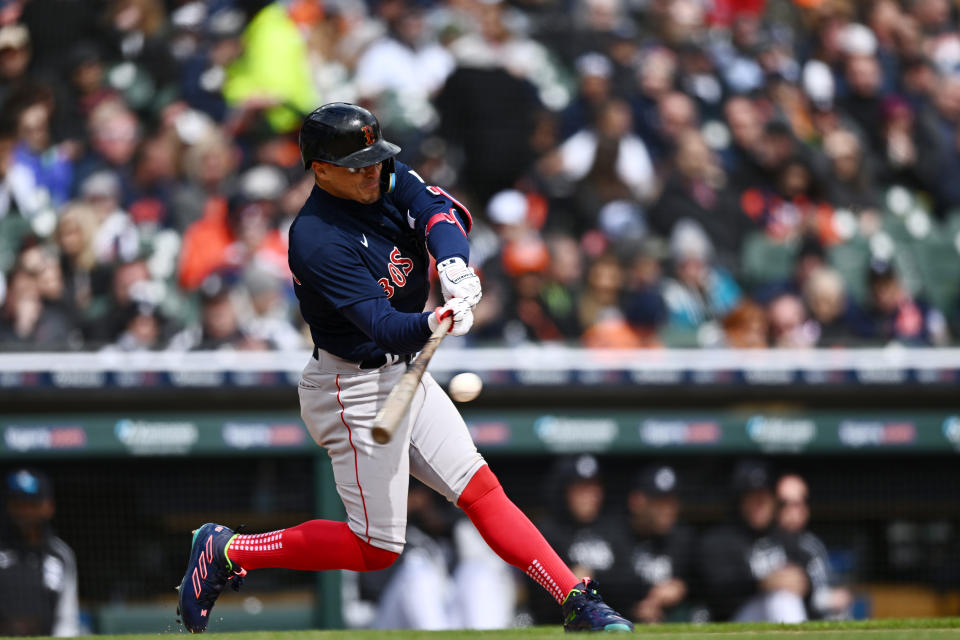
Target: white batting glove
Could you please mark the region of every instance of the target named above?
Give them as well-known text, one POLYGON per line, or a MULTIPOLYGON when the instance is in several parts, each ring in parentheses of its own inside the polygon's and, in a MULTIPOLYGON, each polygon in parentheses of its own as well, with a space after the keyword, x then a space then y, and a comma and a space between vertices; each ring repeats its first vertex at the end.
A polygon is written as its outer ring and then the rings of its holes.
POLYGON ((437 266, 443 297, 445 302, 455 298, 461 298, 467 301, 471 308, 475 307, 482 297, 481 283, 473 268, 466 265, 460 257, 452 257, 440 262, 437 266))
POLYGON ((465 299, 459 298, 451 298, 444 306, 436 308, 432 314, 428 317, 428 323, 431 331, 435 331, 439 326, 442 319, 448 316, 453 316, 453 323, 449 333, 455 336, 461 336, 467 333, 473 325, 474 318, 471 306, 465 299))

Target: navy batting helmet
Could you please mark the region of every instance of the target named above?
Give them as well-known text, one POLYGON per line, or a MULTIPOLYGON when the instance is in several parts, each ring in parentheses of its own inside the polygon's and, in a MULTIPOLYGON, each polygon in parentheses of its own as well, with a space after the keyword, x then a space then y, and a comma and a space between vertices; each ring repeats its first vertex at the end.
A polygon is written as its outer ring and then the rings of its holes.
POLYGON ((383 139, 379 123, 374 115, 368 110, 353 104, 339 102, 323 105, 307 116, 301 127, 299 135, 299 145, 304 168, 309 169, 313 161, 321 161, 349 168, 360 168, 378 163, 394 156, 400 152, 400 147, 383 139))

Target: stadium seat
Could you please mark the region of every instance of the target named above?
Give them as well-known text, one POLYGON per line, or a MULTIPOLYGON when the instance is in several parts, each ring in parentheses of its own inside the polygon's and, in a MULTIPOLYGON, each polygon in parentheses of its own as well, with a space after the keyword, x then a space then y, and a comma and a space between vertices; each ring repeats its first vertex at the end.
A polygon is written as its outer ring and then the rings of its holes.
POLYGON ((798 247, 797 242, 793 241, 785 243, 773 240, 763 232, 753 232, 745 238, 741 252, 743 284, 749 289, 768 284, 785 280, 789 278, 793 267, 798 247))
POLYGON ((948 314, 956 307, 958 295, 960 291, 960 254, 951 236, 943 233, 922 242, 913 242, 911 254, 917 268, 919 280, 922 284, 920 292, 929 302, 948 314))
POLYGON ((848 291, 853 298, 859 302, 863 302, 867 295, 867 277, 871 256, 870 248, 868 242, 860 237, 856 237, 847 242, 831 247, 828 251, 828 261, 842 276, 848 291))

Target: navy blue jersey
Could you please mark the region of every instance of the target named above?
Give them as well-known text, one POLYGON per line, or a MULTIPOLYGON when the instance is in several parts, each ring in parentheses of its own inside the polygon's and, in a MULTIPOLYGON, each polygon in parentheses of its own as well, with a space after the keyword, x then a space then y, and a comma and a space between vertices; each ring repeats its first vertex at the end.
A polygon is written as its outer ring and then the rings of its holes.
POLYGON ((407 166, 396 162, 396 188, 371 205, 337 198, 316 186, 289 230, 289 263, 302 315, 309 325, 315 346, 343 358, 358 362, 390 353, 399 355, 418 352, 431 334, 424 309, 429 290, 429 252, 439 261, 458 255, 468 262, 469 250, 466 235, 472 223, 468 211, 440 188, 428 186, 407 166))

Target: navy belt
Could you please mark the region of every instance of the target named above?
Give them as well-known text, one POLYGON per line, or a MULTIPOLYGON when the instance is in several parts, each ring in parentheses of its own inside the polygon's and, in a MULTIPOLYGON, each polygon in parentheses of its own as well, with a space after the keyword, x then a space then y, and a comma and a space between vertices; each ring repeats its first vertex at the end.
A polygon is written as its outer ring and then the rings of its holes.
MULTIPOLYGON (((357 364, 360 369, 372 369, 379 368, 387 364, 387 354, 381 354, 358 362, 357 364)), ((399 357, 398 362, 403 362, 407 364, 412 360, 414 354, 407 354, 399 357)), ((312 357, 317 360, 319 360, 319 352, 318 347, 315 346, 313 350, 312 357)))

